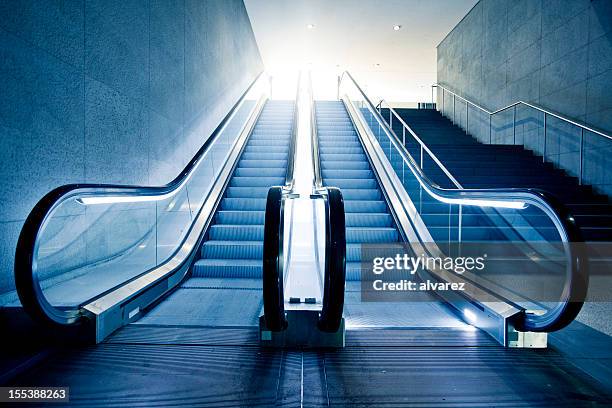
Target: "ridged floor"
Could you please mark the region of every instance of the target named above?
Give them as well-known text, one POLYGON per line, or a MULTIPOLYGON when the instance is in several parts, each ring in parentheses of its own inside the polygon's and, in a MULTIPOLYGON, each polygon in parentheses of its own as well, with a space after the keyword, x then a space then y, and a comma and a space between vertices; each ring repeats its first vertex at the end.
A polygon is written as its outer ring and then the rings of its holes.
POLYGON ((131 327, 130 333, 120 333, 106 343, 77 350, 66 350, 9 382, 6 386, 70 386, 70 406, 98 407, 113 406, 137 407, 198 406, 254 406, 321 407, 325 406, 426 407, 578 407, 611 406, 612 398, 607 392, 553 350, 504 349, 494 344, 480 332, 457 330, 370 330, 347 333, 347 348, 339 350, 284 350, 264 349, 256 346, 256 329, 192 329, 188 338, 175 338, 176 328, 155 329, 131 327))

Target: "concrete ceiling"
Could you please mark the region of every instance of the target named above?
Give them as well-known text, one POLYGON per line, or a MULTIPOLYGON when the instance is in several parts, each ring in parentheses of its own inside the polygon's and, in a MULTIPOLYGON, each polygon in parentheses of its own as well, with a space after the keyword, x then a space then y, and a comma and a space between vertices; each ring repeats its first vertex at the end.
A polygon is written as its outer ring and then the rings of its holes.
POLYGON ((347 69, 357 78, 371 98, 385 97, 389 101, 403 102, 428 101, 431 96, 430 86, 436 79, 436 46, 473 6, 477 0, 265 0, 244 0, 267 71, 277 75, 309 66, 317 75, 316 92, 318 97, 331 97, 335 94, 333 77, 337 71, 347 69), (393 25, 402 25, 399 31, 393 31, 393 25), (328 80, 324 87, 321 82, 325 76, 328 80), (308 29, 308 24, 313 24, 314 28, 308 29))

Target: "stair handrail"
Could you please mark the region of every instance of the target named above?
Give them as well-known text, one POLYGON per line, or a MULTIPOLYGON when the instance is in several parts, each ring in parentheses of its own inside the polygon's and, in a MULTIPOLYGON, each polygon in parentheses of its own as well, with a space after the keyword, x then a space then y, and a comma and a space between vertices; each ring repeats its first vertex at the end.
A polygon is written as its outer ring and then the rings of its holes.
MULTIPOLYGON (((161 200, 184 186, 219 136, 239 110, 249 93, 264 74, 262 70, 255 77, 194 156, 174 180, 162 186, 145 186, 114 184, 98 184, 90 183, 68 184, 56 187, 41 198, 29 213, 20 232, 15 252, 14 273, 18 297, 25 311, 37 322, 58 329, 81 326, 89 320, 88 313, 83 310, 83 304, 73 309, 59 308, 50 304, 44 294, 35 266, 35 256, 38 246, 38 235, 49 216, 62 202, 79 194, 85 199, 116 200, 132 200, 136 202, 161 200)), ((173 263, 171 259, 163 264, 150 268, 135 276, 101 293, 87 302, 91 305, 98 299, 128 286, 150 272, 160 270, 160 275, 167 276, 169 272, 167 265, 173 263)), ((267 99, 262 96, 253 109, 257 114, 267 99)), ((182 262, 174 268, 182 268, 182 262)), ((197 217, 193 217, 195 225, 197 217)))
POLYGON ((490 111, 482 106, 462 96, 451 90, 446 86, 436 83, 432 84, 432 101, 433 99, 434 88, 442 88, 442 100, 441 111, 444 115, 445 103, 445 92, 451 93, 453 100, 453 116, 452 121, 456 123, 456 108, 455 100, 457 98, 465 102, 466 124, 465 128, 468 129, 469 123, 469 106, 472 106, 488 115, 489 129, 489 144, 492 144, 492 117, 498 113, 511 109, 513 109, 512 129, 513 129, 514 144, 516 144, 516 133, 517 107, 523 105, 543 113, 543 140, 542 160, 546 162, 547 156, 547 114, 580 129, 580 135, 571 134, 572 136, 580 138, 579 149, 579 161, 578 180, 579 184, 583 184, 584 142, 584 132, 586 131, 612 141, 612 136, 596 128, 582 124, 559 113, 552 111, 537 104, 520 100, 493 111, 490 111))
POLYGON ((564 245, 568 260, 565 284, 561 299, 556 307, 542 315, 524 314, 522 322, 518 322, 518 329, 526 331, 545 332, 558 330, 570 324, 579 313, 585 300, 588 286, 588 257, 582 247, 569 244, 578 243, 585 243, 574 218, 566 207, 551 194, 543 190, 524 188, 482 189, 447 189, 440 187, 429 179, 415 162, 406 148, 392 131, 374 105, 353 77, 348 71, 344 71, 339 80, 339 90, 344 78, 348 78, 353 84, 376 118, 410 170, 427 193, 434 198, 445 203, 461 205, 473 205, 481 207, 502 207, 519 209, 524 208, 526 204, 536 205, 552 220, 564 245), (500 200, 499 196, 504 197, 500 200))
POLYGON ((569 118, 545 108, 540 105, 533 103, 519 100, 508 105, 493 111, 490 111, 478 104, 463 97, 445 86, 438 83, 431 84, 432 89, 437 87, 441 88, 467 103, 488 114, 491 115, 501 112, 519 105, 524 105, 552 116, 578 127, 606 138, 612 140, 612 135, 609 135, 602 131, 586 125, 577 122, 569 118))

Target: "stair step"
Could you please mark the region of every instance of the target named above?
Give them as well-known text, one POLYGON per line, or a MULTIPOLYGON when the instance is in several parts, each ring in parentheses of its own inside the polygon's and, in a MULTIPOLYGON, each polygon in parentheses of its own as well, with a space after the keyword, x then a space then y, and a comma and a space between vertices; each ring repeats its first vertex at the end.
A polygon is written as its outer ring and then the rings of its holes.
POLYGON ((203 244, 201 251, 201 257, 205 259, 254 259, 262 262, 263 256, 263 242, 257 241, 219 241, 209 240, 203 244))
POLYGON ((266 207, 266 198, 260 198, 256 199, 250 198, 237 198, 225 197, 221 202, 220 208, 223 210, 234 211, 265 211, 266 207))
POLYGON ((377 181, 373 178, 352 179, 332 178, 325 178, 325 186, 334 186, 339 188, 343 191, 346 189, 377 189, 378 185, 377 181))
POLYGON ((263 241, 264 233, 264 225, 243 225, 217 224, 211 226, 209 232, 209 236, 211 240, 215 240, 226 241, 230 240, 243 241, 263 241))
POLYGON ((390 214, 386 213, 345 213, 345 222, 347 227, 393 227, 393 220, 390 214))
POLYGON ((198 277, 221 278, 261 278, 263 268, 262 261, 251 259, 216 259, 212 260, 206 259, 202 259, 195 262, 192 271, 192 277, 198 277))
POLYGON ((218 224, 231 224, 254 225, 264 225, 265 215, 265 211, 241 211, 221 210, 217 212, 215 219, 218 224))
POLYGON ((249 160, 241 159, 238 164, 238 167, 247 168, 286 168, 287 164, 287 160, 249 160))
POLYGON ((342 194, 345 201, 354 200, 378 200, 382 198, 382 193, 376 188, 371 189, 346 189, 342 190, 342 194))
POLYGON ((267 198, 269 187, 235 187, 229 186, 226 191, 226 197, 231 198, 267 198))
POLYGON ((340 170, 336 169, 330 170, 325 168, 322 172, 322 177, 326 179, 335 177, 345 179, 363 179, 372 178, 375 176, 371 170, 340 170))
POLYGON ((259 177, 255 176, 250 177, 244 176, 239 176, 235 175, 230 182, 230 186, 235 187, 270 187, 276 185, 282 185, 285 181, 285 177, 267 177, 263 176, 259 177))
POLYGON ((376 227, 372 228, 366 227, 346 227, 346 237, 347 243, 374 243, 397 242, 399 238, 397 230, 392 227, 376 227))

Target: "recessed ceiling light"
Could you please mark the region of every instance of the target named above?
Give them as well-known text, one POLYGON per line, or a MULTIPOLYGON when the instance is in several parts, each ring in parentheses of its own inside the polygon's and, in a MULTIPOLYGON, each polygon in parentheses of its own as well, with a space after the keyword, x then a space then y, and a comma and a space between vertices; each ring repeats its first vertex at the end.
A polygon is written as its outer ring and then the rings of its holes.
POLYGON ((307 27, 309 29, 314 29, 315 27, 315 25, 313 24, 308 24, 307 27))
POLYGON ((398 31, 403 27, 400 25, 394 25, 393 28, 394 31, 398 31))

